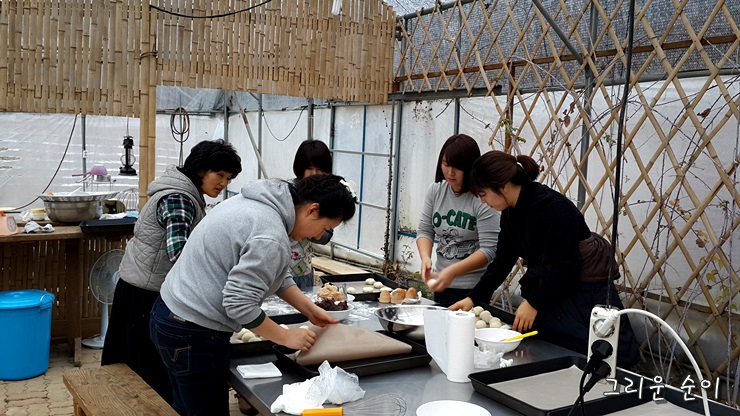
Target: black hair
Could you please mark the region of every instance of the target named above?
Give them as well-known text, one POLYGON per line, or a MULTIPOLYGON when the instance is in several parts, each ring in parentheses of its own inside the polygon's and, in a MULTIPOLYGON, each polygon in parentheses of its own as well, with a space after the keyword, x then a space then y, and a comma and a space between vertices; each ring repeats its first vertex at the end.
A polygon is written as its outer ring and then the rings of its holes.
POLYGON ((332 173, 332 158, 330 150, 324 142, 317 140, 306 140, 301 143, 296 152, 293 164, 293 171, 297 179, 303 178, 305 171, 312 166, 319 169, 324 173, 332 173))
POLYGON ((230 143, 225 143, 223 139, 220 139, 212 141, 208 140, 196 144, 191 150, 182 167, 177 168, 189 178, 198 189, 202 184, 202 179, 209 170, 215 172, 224 171, 232 174, 232 179, 236 178, 242 169, 241 160, 234 147, 230 143))
POLYGON ((440 151, 437 164, 435 178, 435 182, 440 182, 445 179, 442 170, 442 159, 444 157, 448 165, 456 169, 463 171, 463 181, 460 193, 468 192, 470 180, 469 178, 473 163, 480 155, 480 150, 476 141, 470 136, 463 134, 457 134, 448 138, 440 151))
POLYGON ((524 155, 515 156, 501 151, 494 150, 486 153, 476 160, 473 165, 471 172, 471 192, 480 193, 484 189, 489 189, 497 194, 501 194, 501 189, 509 182, 516 185, 523 185, 536 179, 540 173, 540 167, 535 160, 528 156, 524 155))
POLYGON ((313 203, 319 203, 319 217, 335 219, 341 219, 341 221, 347 221, 355 215, 357 201, 356 198, 346 185, 341 182, 343 178, 336 175, 325 173, 307 176, 294 183, 289 183, 290 192, 295 206, 313 203))

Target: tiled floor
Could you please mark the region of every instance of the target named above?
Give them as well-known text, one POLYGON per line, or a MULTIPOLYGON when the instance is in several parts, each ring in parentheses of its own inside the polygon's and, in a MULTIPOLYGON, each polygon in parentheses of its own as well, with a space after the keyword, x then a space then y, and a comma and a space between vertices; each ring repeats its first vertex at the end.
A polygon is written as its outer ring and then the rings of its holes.
MULTIPOLYGON (((73 415, 72 398, 62 380, 62 373, 76 368, 73 364, 66 345, 52 345, 50 354, 49 367, 45 374, 31 379, 16 381, 0 381, 0 415, 13 416, 27 415, 32 416, 59 415, 73 415)), ((82 353, 82 368, 98 366, 100 361, 102 350, 83 348, 82 353)), ((230 393, 230 415, 235 416, 241 416, 236 399, 230 393)))

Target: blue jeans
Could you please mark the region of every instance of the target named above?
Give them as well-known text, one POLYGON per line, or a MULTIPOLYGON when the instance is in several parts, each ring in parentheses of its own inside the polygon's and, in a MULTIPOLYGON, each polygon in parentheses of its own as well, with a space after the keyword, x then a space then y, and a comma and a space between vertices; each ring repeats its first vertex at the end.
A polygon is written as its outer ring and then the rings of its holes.
POLYGON ((228 392, 230 349, 230 332, 215 331, 184 320, 171 312, 159 296, 153 306, 150 319, 150 336, 160 355, 168 372, 173 390, 173 408, 181 415, 229 415, 228 392))
POLYGON ((303 276, 293 276, 293 279, 299 289, 305 292, 311 293, 314 283, 314 276, 313 272, 303 276))

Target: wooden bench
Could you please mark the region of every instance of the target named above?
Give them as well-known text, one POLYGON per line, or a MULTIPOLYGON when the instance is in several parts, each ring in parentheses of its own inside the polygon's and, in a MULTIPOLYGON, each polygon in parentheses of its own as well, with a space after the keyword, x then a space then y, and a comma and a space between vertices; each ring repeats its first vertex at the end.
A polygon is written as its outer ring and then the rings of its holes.
POLYGON ((115 364, 104 366, 68 371, 63 374, 63 381, 73 397, 74 405, 74 416, 121 415, 177 415, 176 411, 133 371, 125 364, 115 364))

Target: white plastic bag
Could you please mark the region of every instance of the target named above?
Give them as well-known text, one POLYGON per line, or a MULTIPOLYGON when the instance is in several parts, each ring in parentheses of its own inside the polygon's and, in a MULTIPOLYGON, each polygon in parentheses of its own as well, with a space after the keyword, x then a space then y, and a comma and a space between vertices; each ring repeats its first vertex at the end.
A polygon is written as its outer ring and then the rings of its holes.
POLYGON ((493 350, 481 351, 477 348, 475 348, 474 357, 474 366, 477 368, 499 368, 499 365, 503 356, 503 352, 497 352, 493 350))
POLYGON ((359 386, 358 376, 346 372, 339 367, 331 367, 327 360, 319 366, 319 375, 303 382, 283 386, 283 393, 271 404, 271 413, 285 412, 290 414, 299 415, 303 410, 321 407, 323 403, 328 402, 339 405, 363 398, 365 393, 359 386))

